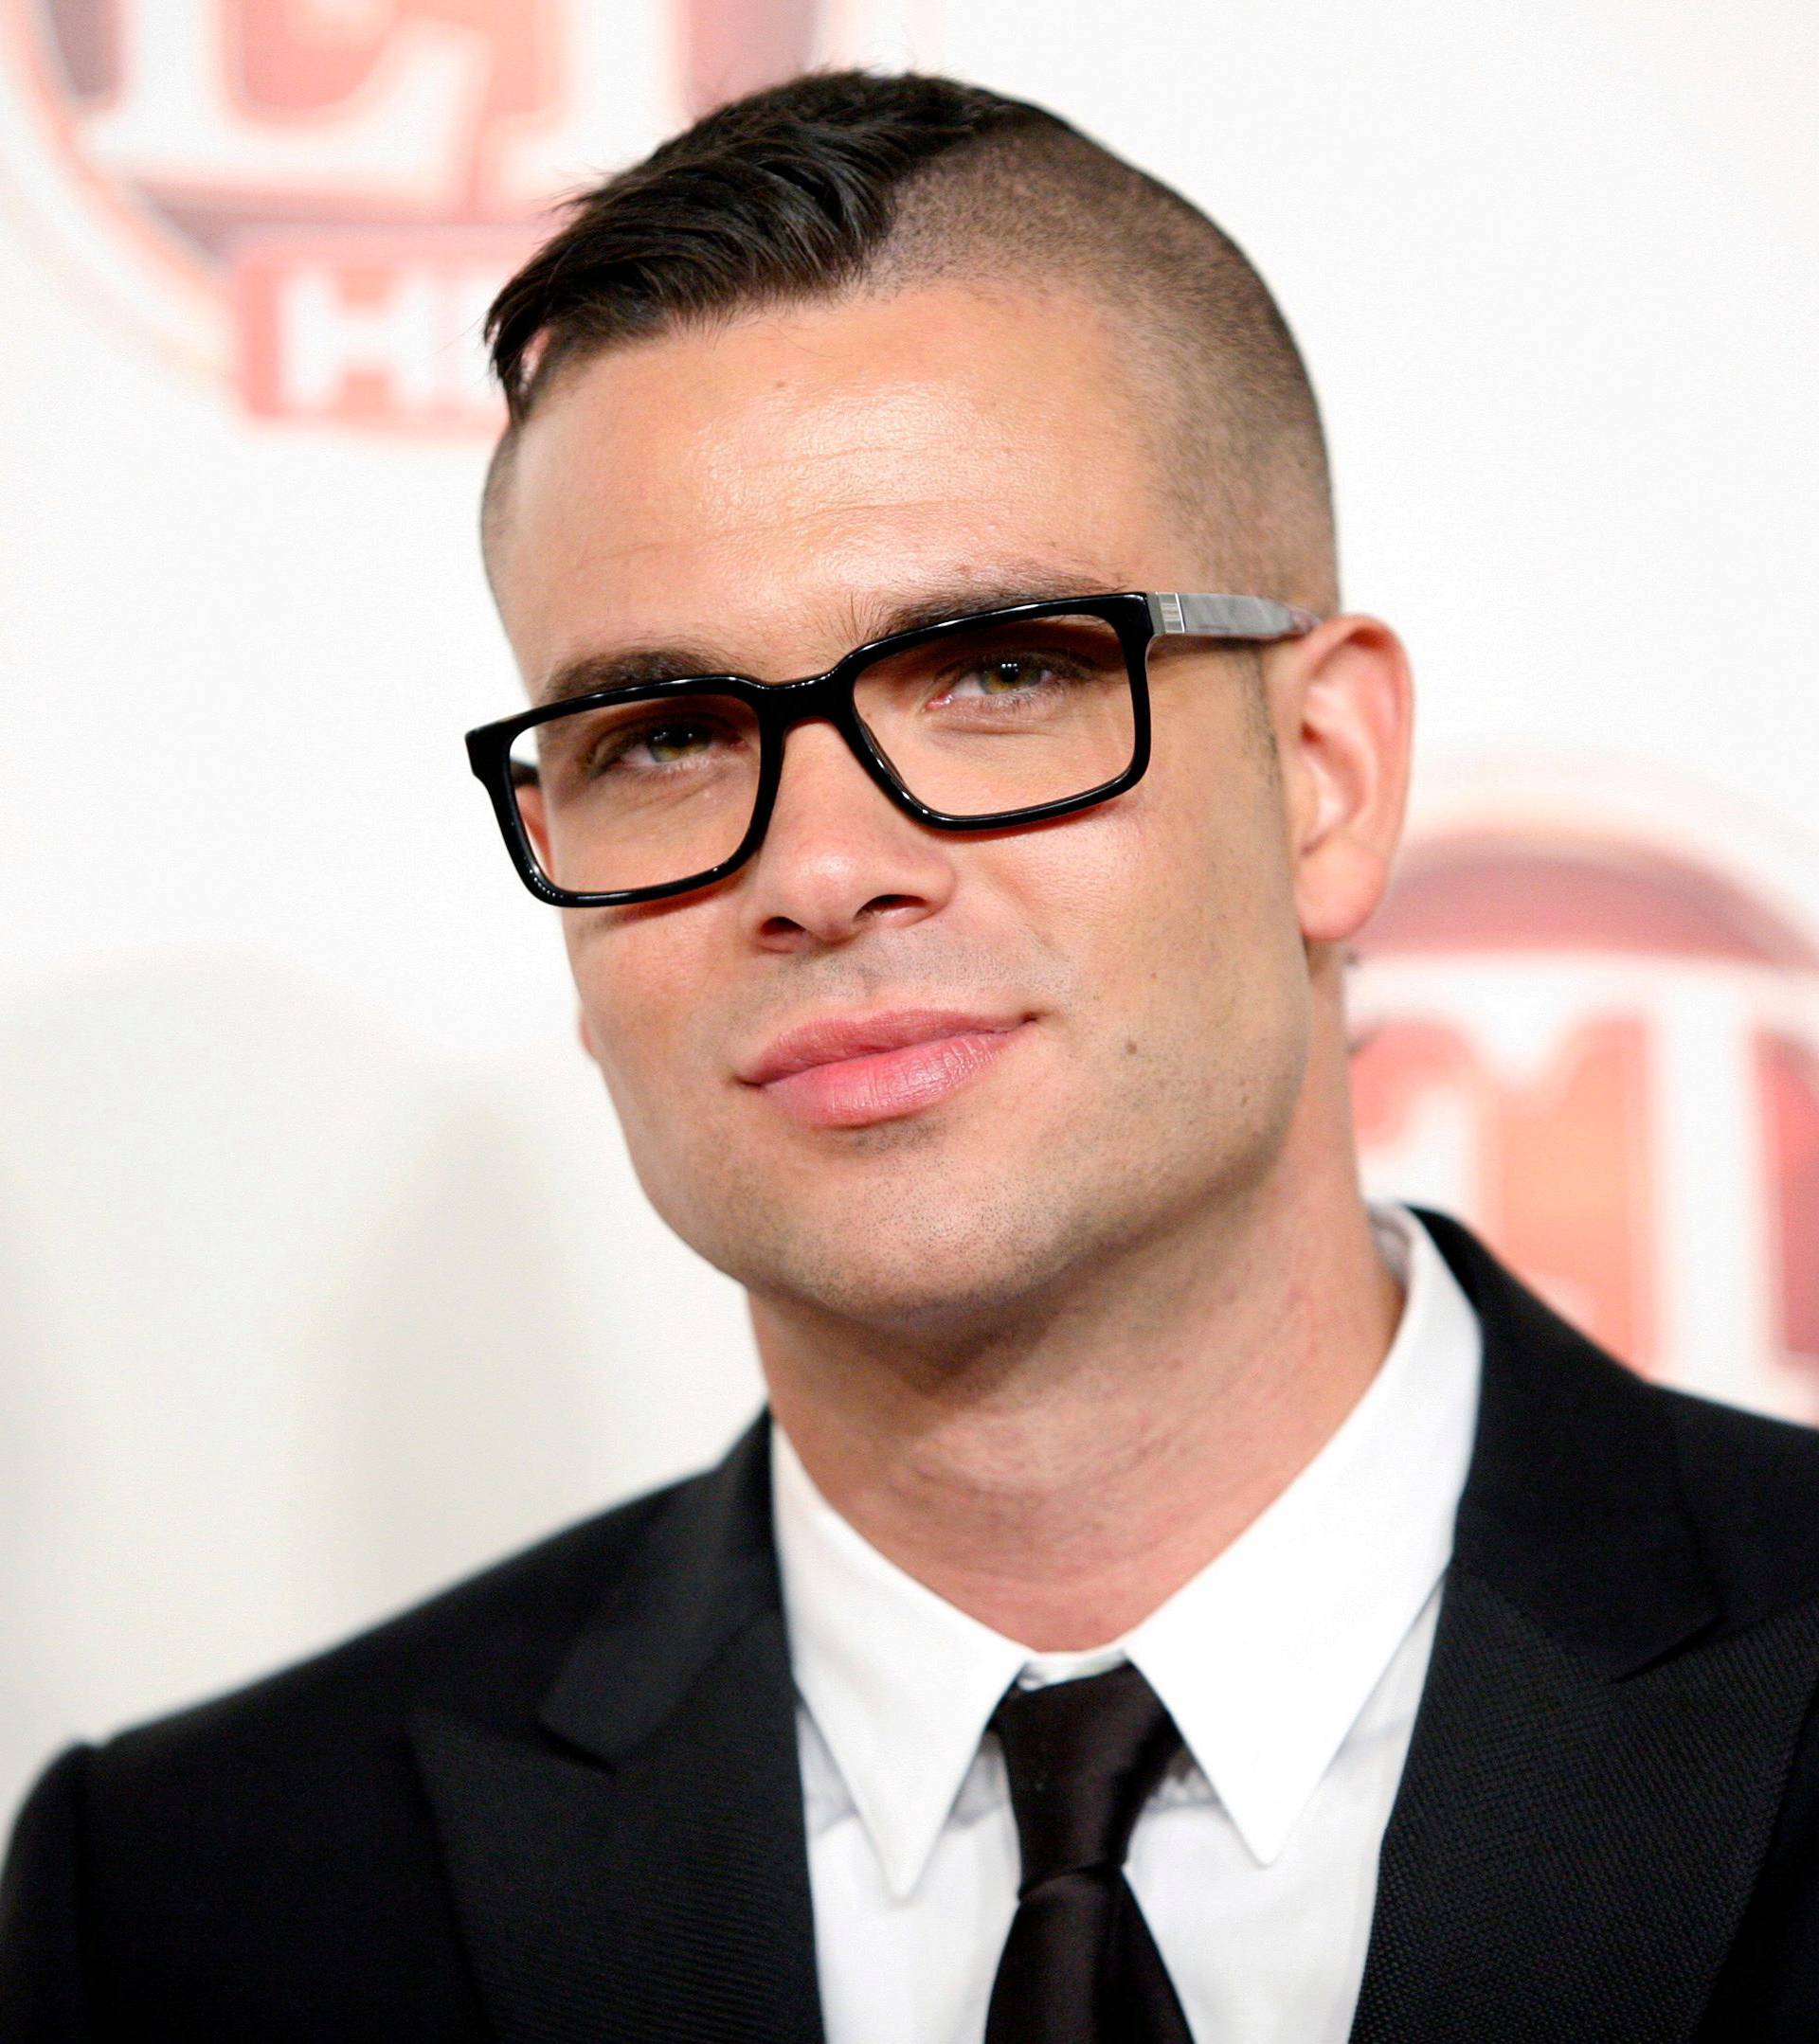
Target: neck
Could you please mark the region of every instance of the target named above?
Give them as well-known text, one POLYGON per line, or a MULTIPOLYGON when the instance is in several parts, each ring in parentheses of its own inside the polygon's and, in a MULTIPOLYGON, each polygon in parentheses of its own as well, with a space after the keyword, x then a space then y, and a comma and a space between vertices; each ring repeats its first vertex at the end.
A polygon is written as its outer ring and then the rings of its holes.
POLYGON ((890 1355, 874 1335, 812 1332, 775 1301, 753 1300, 753 1323, 774 1412, 826 1500, 884 1555, 979 1622, 1037 1652, 1097 1647, 1126 1633, 1229 1545, 1311 1460, 1362 1394, 1388 1349, 1402 1307, 1401 1290, 1376 1249, 1348 1140, 1312 1146, 1331 1162, 1318 1169, 1291 1139, 1275 1173, 1247 1196, 1097 1264, 1058 1309, 1024 1316, 969 1352, 964 1367, 945 1370, 890 1355))

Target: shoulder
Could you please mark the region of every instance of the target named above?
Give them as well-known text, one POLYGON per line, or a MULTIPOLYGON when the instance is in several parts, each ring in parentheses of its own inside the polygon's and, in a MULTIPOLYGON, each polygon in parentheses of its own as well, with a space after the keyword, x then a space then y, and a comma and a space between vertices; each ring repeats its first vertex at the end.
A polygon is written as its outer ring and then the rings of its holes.
POLYGON ((1576 1554, 1580 1569, 1607 1546, 1620 1525, 1632 1566, 1648 1567, 1689 1541, 1732 1631, 1819 1595, 1819 1427, 1766 1415, 1652 1380, 1593 1341, 1532 1291, 1462 1222, 1434 1209, 1414 1208, 1477 1312, 1484 1338, 1483 1401, 1472 1475, 1461 1508, 1531 1530, 1546 1519, 1550 1552, 1576 1554))
POLYGON ((1802 1596, 1819 1596, 1819 1427, 1758 1414, 1706 1397, 1659 1385, 1645 1385, 1645 1395, 1655 1405, 1671 1436, 1684 1508, 1694 1525, 1705 1563, 1723 1585, 1734 1625, 1767 1615, 1802 1596))
POLYGON ((90 1796, 104 1802, 179 1798, 199 1779, 240 1773, 303 1784, 314 1772, 333 1775, 402 1748, 401 1727, 420 1706, 454 1711, 513 1730, 528 1725, 577 1633, 601 1604, 636 1576, 646 1530, 707 1479, 699 1475, 649 1492, 559 1531, 334 1643, 244 1684, 117 1731, 88 1750, 85 1771, 90 1796))
MULTIPOLYGON (((0 1886, 0 2004, 36 2006, 33 1997, 101 1997, 167 2012, 158 2035, 248 2035, 223 2011, 272 2001, 318 2011, 309 2035, 368 2035, 372 2006, 410 2007, 437 2035, 479 2035, 408 1728, 421 1709, 444 1710, 517 1737, 529 1737, 542 1698, 591 1618, 665 1566, 646 1545, 647 1534, 712 1480, 711 1474, 654 1491, 555 1533, 323 1650, 232 1690, 65 1751, 43 1770, 17 1821, 0 1886), (337 1955, 327 1975, 317 1963, 324 1948, 337 1955)), ((68 2035, 90 2034, 86 2019, 68 2018, 68 2035)))

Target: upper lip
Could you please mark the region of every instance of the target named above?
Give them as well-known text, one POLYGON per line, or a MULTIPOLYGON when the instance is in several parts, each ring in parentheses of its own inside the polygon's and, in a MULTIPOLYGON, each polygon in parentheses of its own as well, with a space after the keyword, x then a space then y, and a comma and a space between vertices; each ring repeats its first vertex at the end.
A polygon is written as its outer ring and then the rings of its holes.
POLYGON ((1026 1018, 1022 1014, 1000 1015, 935 1009, 901 1009, 866 1015, 825 1015, 788 1031, 774 1039, 737 1075, 747 1083, 758 1085, 818 1066, 969 1031, 1006 1031, 1026 1018))

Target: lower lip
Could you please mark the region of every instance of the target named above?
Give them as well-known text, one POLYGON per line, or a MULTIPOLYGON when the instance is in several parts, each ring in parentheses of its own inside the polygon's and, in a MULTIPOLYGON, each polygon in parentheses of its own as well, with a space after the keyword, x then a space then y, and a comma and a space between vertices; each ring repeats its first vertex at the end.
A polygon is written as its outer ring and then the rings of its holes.
POLYGON ((1019 1023, 1009 1030, 967 1031, 812 1067, 765 1084, 762 1090, 792 1119, 804 1125, 827 1127, 857 1126, 910 1115, 947 1096, 990 1066, 1025 1026, 1019 1023))

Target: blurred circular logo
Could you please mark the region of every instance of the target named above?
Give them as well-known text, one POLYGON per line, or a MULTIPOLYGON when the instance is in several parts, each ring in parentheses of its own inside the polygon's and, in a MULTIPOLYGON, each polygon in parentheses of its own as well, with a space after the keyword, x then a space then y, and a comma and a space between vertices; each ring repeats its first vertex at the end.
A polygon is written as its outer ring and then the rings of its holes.
POLYGON ((1819 1417, 1819 949, 1812 928, 1743 857, 1733 832, 1694 830, 1698 798, 1677 804, 1658 790, 1648 804, 1583 806, 1486 794, 1411 838, 1390 896, 1362 939, 1349 1005, 1356 1040, 1355 1101, 1366 1181, 1374 1190, 1446 1208, 1470 1222, 1559 1311, 1644 1372, 1715 1397, 1811 1422, 1819 1417))
POLYGON ((0 16, 0 141, 7 184, 45 258, 183 365, 227 382, 255 416, 375 426, 492 427, 498 421, 477 338, 484 309, 502 279, 549 227, 551 201, 645 151, 697 111, 809 65, 861 55, 920 63, 929 52, 928 0, 9 0, 0 16))

